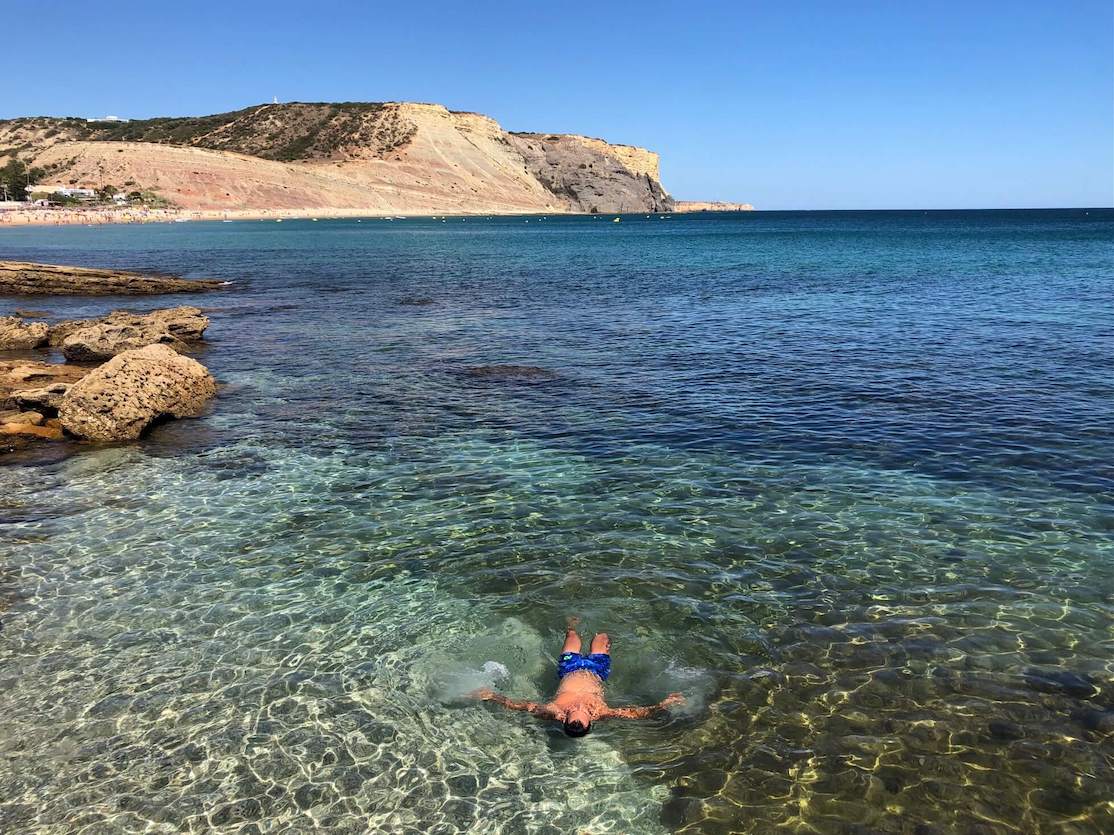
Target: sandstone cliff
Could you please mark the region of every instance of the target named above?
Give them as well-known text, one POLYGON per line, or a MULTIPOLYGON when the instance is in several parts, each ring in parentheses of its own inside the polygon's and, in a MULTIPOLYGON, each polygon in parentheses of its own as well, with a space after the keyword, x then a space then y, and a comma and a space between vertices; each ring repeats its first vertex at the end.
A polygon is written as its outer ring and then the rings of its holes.
POLYGON ((673 202, 660 183, 657 155, 644 149, 573 135, 509 134, 488 116, 451 111, 439 105, 408 103, 295 103, 256 106, 229 113, 200 117, 155 119, 118 123, 39 117, 0 121, 0 157, 12 154, 45 171, 43 182, 93 188, 110 185, 125 191, 150 191, 187 210, 360 209, 373 213, 455 213, 671 211, 673 202))
POLYGON ((675 201, 673 210, 680 213, 703 212, 725 212, 752 211, 754 208, 752 204, 720 201, 675 201))

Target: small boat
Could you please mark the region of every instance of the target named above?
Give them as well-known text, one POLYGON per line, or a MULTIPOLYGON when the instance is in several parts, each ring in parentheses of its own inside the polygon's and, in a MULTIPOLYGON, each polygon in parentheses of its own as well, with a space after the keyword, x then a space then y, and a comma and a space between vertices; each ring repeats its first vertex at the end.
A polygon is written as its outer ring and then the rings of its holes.
POLYGON ((621 222, 621 218, 619 217, 615 217, 612 222, 615 223, 619 223, 621 222))

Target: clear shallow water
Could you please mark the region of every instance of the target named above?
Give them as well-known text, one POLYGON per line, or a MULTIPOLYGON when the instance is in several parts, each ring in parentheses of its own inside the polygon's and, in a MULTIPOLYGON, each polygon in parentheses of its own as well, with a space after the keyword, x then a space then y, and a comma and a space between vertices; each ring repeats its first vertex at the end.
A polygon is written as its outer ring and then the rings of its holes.
MULTIPOLYGON (((27 832, 369 832, 1104 832, 1114 827, 1114 313, 1111 309, 1114 212, 813 213, 647 219, 308 221, 0 231, 0 257, 159 269, 235 280, 230 292, 199 298, 214 318, 203 359, 224 386, 207 418, 163 426, 142 446, 90 449, 64 460, 28 455, 0 462, 0 716, 0 830, 27 832), (564 615, 574 610, 614 639, 613 700, 646 703, 681 688, 692 703, 684 714, 647 723, 607 724, 579 743, 536 721, 459 701, 492 659, 508 667, 504 691, 523 698, 549 694, 564 615), (542 366, 555 376, 527 382, 470 378, 463 369, 498 362, 542 366)), ((19 299, 7 305, 46 309, 61 318, 137 301, 19 299)))

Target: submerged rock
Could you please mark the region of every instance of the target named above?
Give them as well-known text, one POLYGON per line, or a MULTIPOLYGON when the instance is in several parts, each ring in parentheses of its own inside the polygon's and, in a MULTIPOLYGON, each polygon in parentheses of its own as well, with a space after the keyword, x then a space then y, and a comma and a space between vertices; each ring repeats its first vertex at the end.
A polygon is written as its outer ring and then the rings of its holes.
POLYGON ((493 365, 477 366, 466 368, 463 373, 469 377, 484 380, 513 382, 518 381, 539 381, 556 379, 556 374, 546 369, 534 366, 502 364, 493 365))
POLYGON ((135 440, 153 423, 164 417, 182 418, 199 416, 216 391, 215 382, 206 368, 195 360, 182 356, 165 345, 151 345, 141 348, 124 351, 71 386, 61 401, 58 413, 65 431, 82 438, 99 441, 135 440))
POLYGON ((1096 731, 1106 734, 1114 733, 1114 709, 1099 710, 1095 709, 1084 709, 1073 714, 1073 718, 1077 719, 1089 730, 1096 731))
POLYGON ((988 730, 991 736, 996 739, 1006 741, 1011 741, 1023 738, 1025 733, 1022 727, 1016 723, 1003 720, 993 720, 988 723, 988 730))
POLYGON ((48 327, 46 323, 38 322, 26 322, 18 317, 9 316, 0 318, 0 350, 26 350, 41 347, 47 343, 48 327))
POLYGON ((117 295, 154 294, 209 291, 220 288, 225 283, 213 280, 190 280, 166 276, 155 276, 115 270, 53 265, 13 261, 0 261, 0 293, 17 295, 40 294, 63 295, 117 295))
POLYGON ((1095 683, 1089 677, 1068 671, 1027 668, 1023 674, 1024 681, 1033 689, 1042 692, 1064 694, 1082 699, 1088 699, 1098 694, 1099 690, 1095 683))
POLYGON ((168 345, 176 350, 184 350, 189 342, 200 340, 210 321, 197 307, 182 306, 139 315, 118 310, 99 320, 80 322, 66 322, 56 326, 51 333, 51 343, 60 344, 66 359, 77 362, 94 362, 108 359, 125 351, 156 344, 168 345))

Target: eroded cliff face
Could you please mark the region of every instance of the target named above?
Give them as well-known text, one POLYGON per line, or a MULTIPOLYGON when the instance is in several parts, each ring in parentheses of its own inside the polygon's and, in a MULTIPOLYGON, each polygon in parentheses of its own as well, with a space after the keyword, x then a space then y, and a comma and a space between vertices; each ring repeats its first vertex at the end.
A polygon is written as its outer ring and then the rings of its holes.
POLYGON ((638 147, 610 144, 598 139, 572 135, 518 133, 510 135, 510 141, 523 157, 531 174, 552 193, 567 200, 575 212, 659 212, 672 210, 673 201, 659 183, 659 155, 638 147))
POLYGON ((108 185, 124 190, 151 190, 182 208, 213 210, 329 208, 408 213, 619 212, 670 211, 674 202, 660 185, 657 153, 576 135, 508 134, 495 120, 480 114, 450 111, 440 105, 412 103, 296 103, 256 106, 224 114, 115 123, 41 117, 0 121, 0 157, 10 153, 46 171, 40 182, 98 188, 108 185))

